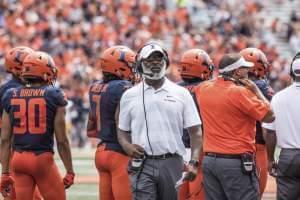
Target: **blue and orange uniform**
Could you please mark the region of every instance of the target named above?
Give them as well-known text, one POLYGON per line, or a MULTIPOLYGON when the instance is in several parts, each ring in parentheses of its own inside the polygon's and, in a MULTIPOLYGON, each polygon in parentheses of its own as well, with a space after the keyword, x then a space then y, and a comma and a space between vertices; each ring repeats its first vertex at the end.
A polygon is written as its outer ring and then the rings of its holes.
MULTIPOLYGON (((204 200, 204 196, 203 177, 201 165, 201 162, 203 158, 203 154, 201 149, 199 163, 198 172, 195 180, 191 182, 186 182, 180 189, 179 194, 180 200, 187 199, 204 200)), ((180 85, 184 87, 189 90, 191 94, 195 101, 196 102, 195 98, 194 89, 197 85, 201 84, 202 81, 198 81, 189 83, 190 82, 181 81, 183 82, 177 83, 180 85)), ((184 128, 182 139, 186 148, 190 148, 190 139, 188 131, 184 128)), ((199 114, 200 113, 198 105, 196 103, 198 110, 199 114)))
MULTIPOLYGON (((196 100, 195 93, 195 88, 204 81, 211 79, 214 67, 211 59, 205 51, 201 49, 189 49, 183 53, 181 57, 179 69, 183 82, 178 84, 182 86, 189 90, 194 99, 197 106, 199 115, 200 115, 200 112, 198 104, 196 100)), ((204 200, 203 176, 202 171, 201 164, 203 157, 202 149, 200 152, 198 170, 197 175, 195 180, 191 182, 186 182, 180 187, 179 194, 179 200, 190 199, 204 200)), ((184 130, 183 134, 183 138, 182 138, 186 148, 190 148, 190 138, 187 130, 184 130)), ((203 124, 202 127, 203 130, 203 124)))
POLYGON ((61 90, 52 86, 46 86, 32 87, 27 87, 23 86, 8 90, 2 98, 2 104, 4 109, 9 115, 12 128, 13 139, 12 144, 12 148, 14 152, 11 161, 11 167, 14 174, 16 195, 17 195, 17 199, 32 199, 35 186, 37 185, 44 199, 62 200, 66 199, 65 191, 64 187, 63 180, 55 163, 53 156, 54 152, 53 148, 54 142, 54 124, 57 108, 66 106, 67 104, 66 98, 61 90))
MULTIPOLYGON (((6 91, 7 91, 12 88, 16 88, 22 86, 22 82, 18 79, 13 76, 12 77, 12 78, 5 83, 0 87, 0 97, 3 97, 6 91)), ((3 107, 0 99, 0 133, 1 131, 2 125, 2 121, 3 107)), ((13 200, 14 200, 14 198, 15 194, 12 194, 14 195, 10 198, 13 200)), ((39 199, 38 197, 37 199, 39 199)))
MULTIPOLYGON (((268 175, 268 165, 267 152, 265 144, 265 139, 264 141, 263 134, 261 124, 261 122, 257 121, 256 124, 256 161, 257 169, 259 177, 260 194, 262 195, 266 187, 268 175)), ((268 100, 271 100, 274 94, 274 91, 269 84, 267 80, 263 79, 256 79, 258 80, 254 80, 254 82, 268 100)))
POLYGON ((116 114, 121 97, 125 90, 132 86, 131 82, 124 80, 112 80, 105 83, 98 81, 92 84, 89 91, 90 106, 89 121, 92 121, 94 125, 88 132, 90 137, 98 137, 101 141, 98 146, 95 156, 95 164, 99 173, 100 183, 99 189, 101 200, 121 199, 124 200, 131 199, 130 183, 127 171, 127 169, 129 158, 124 151, 118 141, 117 136, 117 129, 116 114))

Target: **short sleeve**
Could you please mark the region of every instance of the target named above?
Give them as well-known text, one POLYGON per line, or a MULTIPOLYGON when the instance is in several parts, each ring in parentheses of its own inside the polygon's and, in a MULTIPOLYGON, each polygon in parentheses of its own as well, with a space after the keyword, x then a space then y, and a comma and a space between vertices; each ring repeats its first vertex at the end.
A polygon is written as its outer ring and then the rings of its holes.
POLYGON ((57 107, 62 107, 66 106, 68 102, 67 99, 66 95, 61 89, 57 88, 54 88, 49 91, 48 95, 53 104, 57 107))
POLYGON ((130 103, 128 97, 128 92, 129 91, 125 92, 121 98, 120 103, 119 121, 118 128, 124 131, 131 131, 131 119, 130 110, 131 108, 130 103))
POLYGON ((241 111, 250 116, 258 121, 261 121, 266 114, 270 109, 270 105, 267 103, 266 103, 259 99, 258 98, 256 95, 249 90, 245 88, 243 88, 243 89, 235 91, 236 93, 235 97, 233 98, 235 102, 233 103, 239 106, 237 107, 242 110, 241 111))
POLYGON ((132 84, 128 81, 123 81, 119 82, 115 91, 116 93, 116 98, 115 100, 117 103, 121 101, 120 100, 124 92, 128 89, 132 87, 132 84))
POLYGON ((262 126, 263 128, 275 131, 275 121, 271 122, 273 123, 262 123, 262 126))
POLYGON ((193 126, 202 124, 201 123, 201 122, 196 105, 194 100, 190 93, 186 90, 184 96, 185 96, 184 107, 183 118, 184 124, 184 128, 192 127, 193 126))

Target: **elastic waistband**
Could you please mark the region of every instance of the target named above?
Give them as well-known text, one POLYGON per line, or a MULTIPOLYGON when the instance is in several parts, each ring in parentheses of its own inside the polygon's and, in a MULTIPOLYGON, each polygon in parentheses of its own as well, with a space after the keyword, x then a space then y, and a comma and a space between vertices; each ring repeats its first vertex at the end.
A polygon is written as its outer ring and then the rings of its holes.
POLYGON ((48 153, 52 155, 55 153, 51 151, 26 151, 18 149, 14 149, 13 152, 13 153, 16 152, 21 154, 24 153, 33 154, 37 156, 42 155, 40 154, 48 153))
POLYGON ((126 153, 123 149, 120 144, 116 143, 112 143, 101 141, 97 146, 97 148, 103 146, 104 146, 104 149, 107 150, 115 151, 122 154, 126 155, 126 153))
POLYGON ((177 156, 179 155, 175 153, 165 153, 167 154, 157 155, 146 155, 146 158, 151 159, 165 159, 177 156))
POLYGON ((35 155, 39 155, 45 153, 50 153, 54 154, 54 151, 49 149, 50 150, 43 149, 45 150, 35 150, 27 149, 13 148, 13 151, 21 153, 25 152, 34 153, 35 155))
POLYGON ((241 159, 241 154, 222 154, 216 153, 206 152, 204 153, 205 155, 206 156, 218 158, 222 158, 233 159, 241 159))

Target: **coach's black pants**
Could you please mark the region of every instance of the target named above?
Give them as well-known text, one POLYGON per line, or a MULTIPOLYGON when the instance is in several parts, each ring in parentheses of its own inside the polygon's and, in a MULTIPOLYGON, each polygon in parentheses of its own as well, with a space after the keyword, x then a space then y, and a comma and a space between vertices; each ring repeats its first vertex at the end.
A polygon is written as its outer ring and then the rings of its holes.
POLYGON ((175 186, 176 182, 180 179, 183 171, 183 160, 181 156, 178 155, 176 156, 164 159, 146 159, 144 165, 142 172, 140 174, 131 170, 130 175, 132 191, 134 200, 177 200, 177 192, 175 186))
POLYGON ((241 164, 241 159, 222 158, 218 157, 205 156, 202 163, 204 184, 205 194, 205 199, 208 200, 259 200, 259 185, 258 178, 254 170, 251 175, 246 175, 242 173, 241 164))
POLYGON ((300 200, 300 149, 282 149, 280 155, 278 165, 277 173, 278 175, 276 181, 277 179, 277 199, 280 200, 300 200))

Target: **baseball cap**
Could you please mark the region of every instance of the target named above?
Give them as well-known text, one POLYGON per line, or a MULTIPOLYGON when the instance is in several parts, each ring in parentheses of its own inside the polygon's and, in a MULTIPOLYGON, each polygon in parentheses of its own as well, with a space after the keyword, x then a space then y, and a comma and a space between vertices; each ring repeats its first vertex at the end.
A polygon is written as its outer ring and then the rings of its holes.
POLYGON ((294 61, 292 64, 291 69, 294 75, 296 76, 300 76, 300 58, 299 58, 295 60, 294 61))
POLYGON ((249 67, 249 68, 254 66, 255 65, 251 62, 246 61, 241 55, 237 54, 226 54, 221 58, 219 66, 219 72, 221 73, 228 72, 232 71, 241 67, 249 67))
POLYGON ((140 53, 138 53, 138 59, 140 60, 148 58, 152 53, 157 52, 161 53, 163 57, 167 57, 166 53, 165 52, 162 47, 157 44, 153 43, 151 43, 146 45, 141 48, 140 53))

